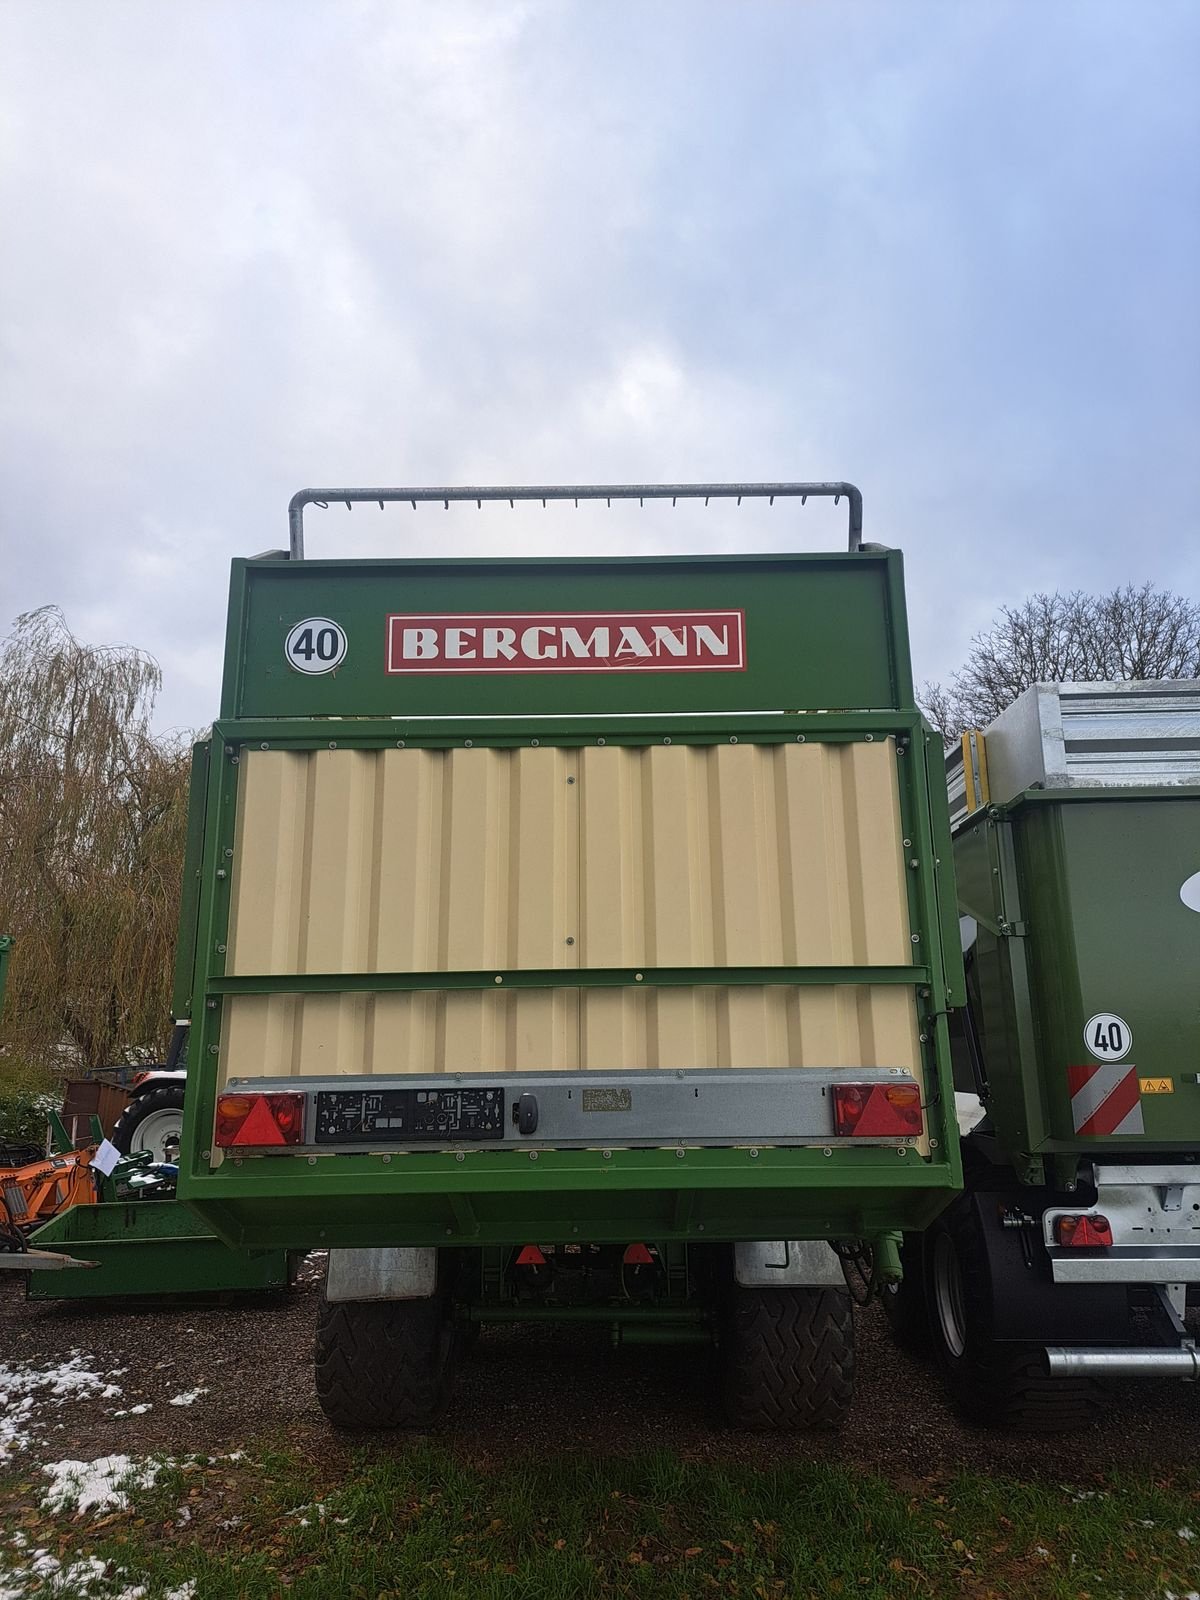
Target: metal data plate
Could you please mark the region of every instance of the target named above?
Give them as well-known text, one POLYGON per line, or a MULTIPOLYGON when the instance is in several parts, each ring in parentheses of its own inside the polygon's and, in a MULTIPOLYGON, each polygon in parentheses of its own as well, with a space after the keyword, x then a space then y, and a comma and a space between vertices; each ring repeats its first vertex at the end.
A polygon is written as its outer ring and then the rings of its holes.
POLYGON ((768 1069, 517 1074, 503 1077, 467 1074, 432 1078, 231 1079, 231 1089, 306 1093, 308 1142, 291 1150, 350 1151, 445 1148, 468 1142, 497 1147, 594 1148, 608 1146, 857 1144, 897 1146, 913 1142, 901 1138, 834 1137, 831 1087, 839 1083, 913 1083, 907 1071, 892 1068, 768 1069), (532 1095, 537 1101, 537 1129, 523 1135, 515 1123, 523 1095, 532 1095))

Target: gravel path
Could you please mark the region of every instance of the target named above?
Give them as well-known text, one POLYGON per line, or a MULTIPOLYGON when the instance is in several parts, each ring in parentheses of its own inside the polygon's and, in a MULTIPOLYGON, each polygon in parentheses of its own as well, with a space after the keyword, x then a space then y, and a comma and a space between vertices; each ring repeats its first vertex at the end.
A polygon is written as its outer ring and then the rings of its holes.
MULTIPOLYGON (((714 1414, 710 1362, 696 1349, 634 1348, 613 1353, 600 1329, 502 1328, 485 1331, 477 1351, 462 1367, 441 1440, 475 1460, 509 1459, 522 1453, 619 1452, 668 1448, 688 1458, 773 1463, 806 1458, 847 1460, 897 1477, 941 1475, 963 1467, 1027 1476, 1034 1472, 1073 1481, 1118 1467, 1192 1465, 1200 1456, 1200 1394, 1180 1383, 1125 1384, 1114 1389, 1106 1421, 1083 1435, 1041 1442, 965 1429, 946 1408, 933 1371, 893 1350, 878 1307, 858 1312, 858 1390, 853 1418, 840 1436, 742 1437, 721 1427, 714 1414)), ((291 1292, 243 1298, 234 1304, 172 1303, 138 1309, 27 1304, 19 1281, 6 1274, 0 1285, 0 1373, 74 1364, 97 1375, 97 1383, 36 1404, 29 1414, 29 1443, 13 1463, 124 1452, 220 1453, 273 1439, 336 1460, 348 1442, 327 1428, 313 1396, 310 1358, 322 1263, 310 1259, 291 1292)))

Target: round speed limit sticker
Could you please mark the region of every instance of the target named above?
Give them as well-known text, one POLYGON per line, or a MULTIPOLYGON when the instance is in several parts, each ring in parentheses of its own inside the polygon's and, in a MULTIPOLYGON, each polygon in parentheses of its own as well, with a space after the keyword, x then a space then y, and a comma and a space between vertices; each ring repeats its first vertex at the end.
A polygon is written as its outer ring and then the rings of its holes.
POLYGON ((347 653, 348 643, 346 633, 340 625, 326 617, 312 617, 296 623, 288 633, 285 643, 285 656, 290 666, 305 674, 318 674, 331 671, 341 664, 347 653))
POLYGON ((1119 1016, 1109 1013, 1099 1013, 1090 1018, 1085 1027, 1084 1034, 1085 1047, 1096 1058, 1107 1061, 1117 1061, 1126 1056, 1132 1045, 1132 1033, 1127 1023, 1119 1016))

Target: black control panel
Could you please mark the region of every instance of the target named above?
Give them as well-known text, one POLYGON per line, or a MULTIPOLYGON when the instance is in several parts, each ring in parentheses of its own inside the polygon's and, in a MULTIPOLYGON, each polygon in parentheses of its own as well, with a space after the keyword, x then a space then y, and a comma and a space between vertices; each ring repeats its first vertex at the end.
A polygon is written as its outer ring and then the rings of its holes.
POLYGON ((373 1144, 499 1139, 504 1135, 505 1090, 498 1088, 454 1088, 438 1089, 390 1089, 375 1091, 319 1091, 316 1095, 316 1144, 357 1144, 368 1140, 373 1144))

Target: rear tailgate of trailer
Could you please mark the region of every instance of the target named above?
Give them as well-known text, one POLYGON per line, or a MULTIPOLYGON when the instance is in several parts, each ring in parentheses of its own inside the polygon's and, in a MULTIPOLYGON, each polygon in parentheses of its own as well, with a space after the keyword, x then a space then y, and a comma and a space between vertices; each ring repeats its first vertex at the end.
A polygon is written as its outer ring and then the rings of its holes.
POLYGON ((537 1238, 853 1238, 927 1221, 957 1184, 945 1012, 962 987, 939 744, 930 744, 912 697, 899 553, 860 549, 837 555, 598 560, 235 561, 224 695, 207 784, 191 1014, 189 1109, 181 1193, 230 1239, 254 1244, 446 1244, 537 1238))

